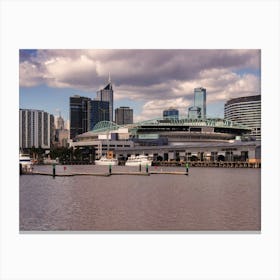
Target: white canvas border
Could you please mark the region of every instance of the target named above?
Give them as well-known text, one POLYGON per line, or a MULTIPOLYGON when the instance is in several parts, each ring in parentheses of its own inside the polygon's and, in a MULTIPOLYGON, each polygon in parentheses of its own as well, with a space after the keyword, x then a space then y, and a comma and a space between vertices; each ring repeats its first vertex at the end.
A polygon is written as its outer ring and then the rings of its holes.
POLYGON ((279 174, 279 65, 279 1, 175 1, 134 2, 124 1, 60 1, 1 1, 1 117, 1 226, 1 279, 279 279, 279 174), (185 234, 58 234, 18 234, 18 174, 17 169, 18 147, 18 52, 19 48, 212 48, 254 48, 262 50, 262 163, 262 234, 199 234, 195 233, 185 234))

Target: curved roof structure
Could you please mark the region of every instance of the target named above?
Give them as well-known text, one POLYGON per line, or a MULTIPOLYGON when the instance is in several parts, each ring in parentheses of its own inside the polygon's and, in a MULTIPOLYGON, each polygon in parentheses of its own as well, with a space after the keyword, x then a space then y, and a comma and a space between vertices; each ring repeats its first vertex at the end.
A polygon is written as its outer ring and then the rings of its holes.
POLYGON ((113 122, 109 121, 100 121, 102 122, 98 122, 94 127, 93 132, 100 132, 107 131, 116 130, 121 127, 120 126, 113 122))
POLYGON ((184 118, 174 119, 170 119, 157 118, 143 121, 132 124, 124 125, 120 126, 113 122, 107 121, 102 121, 96 124, 92 132, 104 132, 109 131, 116 130, 123 127, 134 130, 138 128, 152 125, 156 127, 168 126, 173 127, 185 126, 208 127, 213 127, 238 129, 242 129, 247 130, 248 128, 244 126, 225 119, 219 118, 195 119, 184 118))

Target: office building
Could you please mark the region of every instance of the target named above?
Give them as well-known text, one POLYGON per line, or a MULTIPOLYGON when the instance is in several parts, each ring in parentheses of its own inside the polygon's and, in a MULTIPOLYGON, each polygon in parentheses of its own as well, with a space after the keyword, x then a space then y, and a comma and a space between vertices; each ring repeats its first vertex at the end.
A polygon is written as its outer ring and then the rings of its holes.
POLYGON ((179 112, 178 110, 173 108, 169 108, 169 109, 163 111, 163 118, 166 119, 177 119, 178 121, 179 117, 179 112))
POLYGON ((120 125, 131 124, 133 123, 133 109, 132 109, 129 107, 120 107, 115 110, 115 120, 116 124, 120 125))
POLYGON ((112 83, 109 74, 108 84, 102 89, 97 92, 97 100, 104 101, 110 102, 109 103, 109 119, 112 123, 113 121, 113 92, 112 83))
POLYGON ((99 122, 102 121, 109 121, 109 102, 107 101, 94 100, 90 100, 89 102, 88 100, 88 130, 93 130, 95 125, 99 122))
POLYGON ((60 129, 61 130, 65 128, 64 125, 64 120, 61 116, 60 114, 59 116, 55 118, 55 125, 56 129, 60 129))
POLYGON ((225 119, 230 120, 243 125, 251 129, 251 132, 247 135, 256 139, 257 140, 261 140, 261 95, 255 95, 253 96, 248 96, 236 98, 230 100, 226 102, 224 109, 224 115, 225 119))
POLYGON ((76 95, 72 97, 70 97, 70 139, 73 139, 78 135, 88 131, 88 103, 91 99, 86 97, 78 96, 80 95, 76 95))
POLYGON ((28 109, 19 109, 19 145, 20 149, 30 148, 34 147, 37 148, 41 147, 42 148, 49 148, 52 146, 54 139, 54 116, 46 112, 40 110, 28 109))
POLYGON ((201 119, 201 108, 193 106, 189 108, 188 113, 188 118, 191 119, 201 119))
POLYGON ((204 119, 206 118, 206 89, 201 87, 194 89, 194 106, 200 108, 201 112, 201 118, 204 119))
POLYGON ((69 130, 64 127, 66 127, 65 124, 64 120, 61 116, 61 114, 59 114, 59 116, 55 118, 55 128, 56 126, 55 133, 55 141, 54 145, 57 147, 67 147, 67 143, 69 138, 69 130))
POLYGON ((206 89, 201 87, 194 89, 194 106, 189 108, 188 112, 189 118, 198 118, 205 119, 206 117, 206 89))
POLYGON ((64 126, 66 127, 64 128, 70 131, 70 120, 68 120, 70 119, 66 120, 64 126))

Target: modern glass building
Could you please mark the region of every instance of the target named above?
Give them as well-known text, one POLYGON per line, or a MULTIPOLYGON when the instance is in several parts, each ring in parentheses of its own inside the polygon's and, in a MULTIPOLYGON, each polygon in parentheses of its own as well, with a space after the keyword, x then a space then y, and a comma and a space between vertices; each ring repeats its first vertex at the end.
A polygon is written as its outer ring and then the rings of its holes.
POLYGON ((109 102, 107 101, 92 100, 88 101, 88 130, 93 130, 94 127, 98 122, 103 121, 109 121, 109 102))
POLYGON ((46 112, 40 110, 28 109, 19 109, 19 145, 20 149, 36 147, 34 148, 50 148, 53 143, 54 139, 54 116, 46 112))
POLYGON ((201 113, 200 117, 203 119, 207 118, 206 117, 206 89, 201 87, 194 89, 194 107, 196 107, 200 108, 201 111, 199 112, 201 113))
POLYGON ((188 118, 191 119, 199 119, 197 118, 201 119, 201 108, 199 107, 192 106, 194 107, 190 107, 188 111, 188 118))
POLYGON ((169 109, 163 111, 163 118, 166 119, 178 119, 179 117, 179 112, 178 110, 173 108, 169 108, 169 109))
POLYGON ((81 134, 88 131, 88 103, 91 99, 86 97, 78 96, 80 95, 76 95, 72 97, 70 97, 70 139, 74 139, 76 135, 81 134))
POLYGON ((133 109, 132 109, 129 107, 120 107, 115 110, 115 120, 116 124, 120 125, 131 124, 133 123, 133 109))
POLYGON ((255 95, 253 96, 248 96, 236 98, 230 100, 226 102, 224 109, 224 115, 225 119, 230 120, 243 125, 251 129, 251 133, 247 134, 257 140, 261 140, 261 95, 255 95))
POLYGON ((112 123, 113 121, 113 92, 112 83, 109 74, 108 84, 102 89, 97 92, 97 100, 104 101, 110 102, 109 103, 109 119, 112 123))

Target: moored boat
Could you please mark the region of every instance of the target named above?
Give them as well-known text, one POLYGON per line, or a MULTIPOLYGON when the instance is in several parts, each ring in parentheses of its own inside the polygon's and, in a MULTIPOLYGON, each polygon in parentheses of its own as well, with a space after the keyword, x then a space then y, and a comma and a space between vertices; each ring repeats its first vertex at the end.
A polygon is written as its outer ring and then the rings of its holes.
POLYGON ((148 156, 143 155, 139 155, 137 156, 133 155, 129 157, 128 158, 125 164, 127 166, 137 166, 141 165, 142 166, 147 166, 145 165, 151 166, 152 164, 152 160, 148 158, 148 156))
POLYGON ((23 169, 27 171, 31 171, 33 168, 33 162, 32 162, 30 157, 29 154, 25 154, 21 153, 19 155, 19 163, 23 169))
POLYGON ((95 165, 111 165, 113 166, 118 165, 118 160, 114 158, 107 158, 106 156, 102 156, 99 160, 95 160, 95 165))

